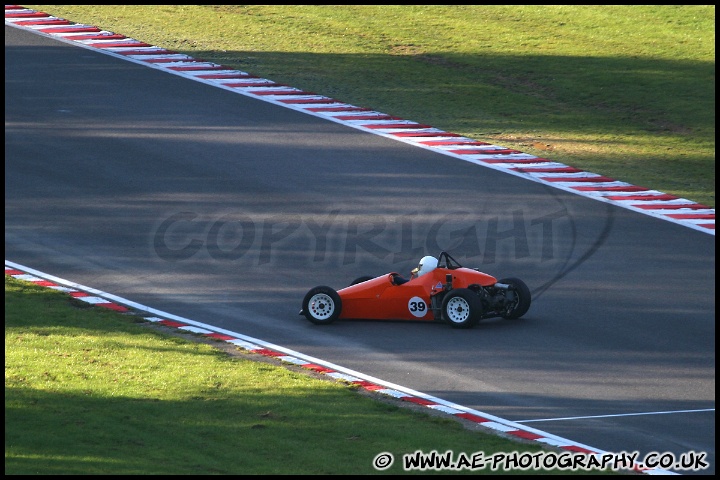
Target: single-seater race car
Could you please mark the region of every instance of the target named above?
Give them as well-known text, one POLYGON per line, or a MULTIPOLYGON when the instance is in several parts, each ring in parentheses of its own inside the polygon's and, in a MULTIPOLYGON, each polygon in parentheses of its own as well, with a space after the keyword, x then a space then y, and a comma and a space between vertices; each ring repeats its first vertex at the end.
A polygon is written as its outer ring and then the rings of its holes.
POLYGON ((531 294, 526 284, 518 278, 505 278, 500 280, 477 269, 463 267, 444 250, 438 257, 425 256, 413 271, 410 279, 405 279, 398 273, 392 272, 376 277, 361 277, 353 281, 350 286, 337 290, 323 285, 312 288, 304 297, 300 314, 315 324, 329 324, 339 319, 438 321, 445 322, 456 328, 471 328, 483 319, 495 317, 514 319, 521 317, 528 311, 531 303, 531 294))

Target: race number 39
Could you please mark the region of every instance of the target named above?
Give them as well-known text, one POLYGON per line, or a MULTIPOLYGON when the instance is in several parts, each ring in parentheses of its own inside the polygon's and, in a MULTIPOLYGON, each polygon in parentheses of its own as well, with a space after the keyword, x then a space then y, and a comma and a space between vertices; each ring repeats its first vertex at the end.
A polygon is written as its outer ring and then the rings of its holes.
POLYGON ((408 308, 411 314, 416 317, 423 317, 427 312, 427 305, 423 299, 419 297, 415 296, 410 299, 408 303, 408 308))

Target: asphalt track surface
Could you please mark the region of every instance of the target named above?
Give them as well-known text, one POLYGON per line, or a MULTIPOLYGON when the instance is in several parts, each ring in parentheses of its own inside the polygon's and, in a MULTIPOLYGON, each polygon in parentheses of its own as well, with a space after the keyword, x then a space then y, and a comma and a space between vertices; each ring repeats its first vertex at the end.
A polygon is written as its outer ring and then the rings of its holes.
POLYGON ((400 385, 611 452, 706 452, 714 474, 715 392, 715 243, 712 235, 285 108, 7 26, 5 30, 5 259, 165 311, 277 344, 400 385), (297 313, 306 290, 321 283, 340 289, 356 277, 395 271, 407 274, 424 254, 435 254, 447 249, 458 261, 499 277, 520 276, 535 296, 529 313, 520 320, 486 320, 472 330, 457 330, 441 323, 342 321, 315 327, 297 313))

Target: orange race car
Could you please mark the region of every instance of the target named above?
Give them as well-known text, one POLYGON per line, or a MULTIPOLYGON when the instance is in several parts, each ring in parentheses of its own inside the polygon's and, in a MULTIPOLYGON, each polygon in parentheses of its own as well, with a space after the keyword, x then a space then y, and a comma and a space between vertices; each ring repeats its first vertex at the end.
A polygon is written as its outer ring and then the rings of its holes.
POLYGON ((328 324, 340 319, 355 319, 443 321, 457 328, 468 328, 474 326, 482 319, 494 317, 513 319, 523 316, 530 307, 531 295, 527 286, 522 280, 515 278, 506 278, 499 281, 494 277, 476 269, 463 267, 446 252, 441 252, 438 258, 427 256, 422 258, 417 268, 413 269, 411 279, 404 279, 400 274, 393 272, 376 277, 359 277, 349 286, 337 291, 327 286, 315 286, 304 297, 300 313, 314 324, 328 324))

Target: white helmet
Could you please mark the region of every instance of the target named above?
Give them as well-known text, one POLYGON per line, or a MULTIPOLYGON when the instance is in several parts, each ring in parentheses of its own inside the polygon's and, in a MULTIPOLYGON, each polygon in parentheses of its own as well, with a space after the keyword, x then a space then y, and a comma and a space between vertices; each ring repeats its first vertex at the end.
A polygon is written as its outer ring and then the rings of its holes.
POLYGON ((419 277, 434 270, 438 264, 438 259, 432 256, 426 256, 421 259, 417 268, 413 270, 413 273, 416 273, 418 278, 419 277))

